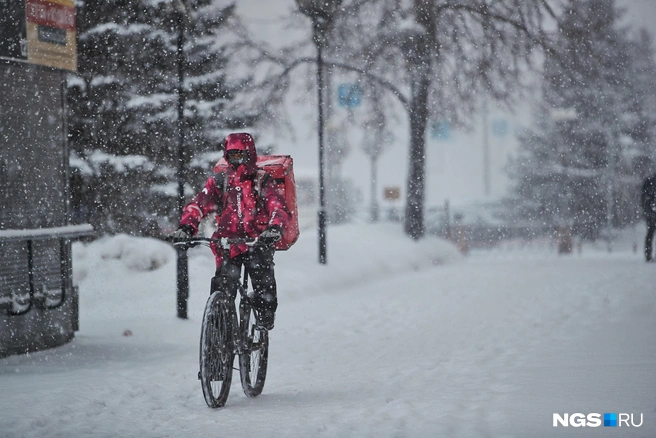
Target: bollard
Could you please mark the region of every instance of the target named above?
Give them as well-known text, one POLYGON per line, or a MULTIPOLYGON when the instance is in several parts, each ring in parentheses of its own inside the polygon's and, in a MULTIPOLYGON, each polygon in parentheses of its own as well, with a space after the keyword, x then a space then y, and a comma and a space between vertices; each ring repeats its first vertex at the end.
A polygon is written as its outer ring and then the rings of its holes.
POLYGON ((572 232, 571 227, 566 226, 562 226, 558 228, 558 254, 570 254, 572 251, 572 232))

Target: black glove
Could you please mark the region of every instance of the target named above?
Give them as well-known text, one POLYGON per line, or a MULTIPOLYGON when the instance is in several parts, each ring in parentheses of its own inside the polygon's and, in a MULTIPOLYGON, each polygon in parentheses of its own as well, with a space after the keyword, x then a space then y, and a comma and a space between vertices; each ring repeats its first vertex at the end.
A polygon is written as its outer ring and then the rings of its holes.
POLYGON ((192 227, 188 225, 184 224, 185 225, 180 225, 178 229, 172 233, 167 236, 166 240, 172 242, 177 242, 186 240, 193 237, 194 231, 192 227))
POLYGON ((281 240, 282 236, 282 230, 280 226, 276 225, 272 225, 262 232, 259 237, 259 242, 266 245, 270 245, 281 240))

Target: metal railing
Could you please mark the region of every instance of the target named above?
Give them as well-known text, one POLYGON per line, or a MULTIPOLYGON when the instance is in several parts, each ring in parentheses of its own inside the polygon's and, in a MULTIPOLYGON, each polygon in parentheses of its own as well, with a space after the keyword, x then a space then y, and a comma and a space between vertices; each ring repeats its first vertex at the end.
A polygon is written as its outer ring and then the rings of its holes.
POLYGON ((93 235, 94 231, 91 225, 86 224, 51 228, 12 230, 0 230, 0 247, 7 243, 25 243, 25 255, 27 259, 27 290, 19 294, 12 292, 10 299, 0 300, 0 308, 5 309, 9 315, 14 316, 23 315, 30 311, 33 306, 44 309, 54 309, 60 307, 66 300, 66 290, 72 287, 72 266, 69 242, 74 239, 93 235), (35 241, 54 240, 59 240, 59 259, 60 287, 53 289, 48 287, 47 282, 37 285, 35 281, 35 241))

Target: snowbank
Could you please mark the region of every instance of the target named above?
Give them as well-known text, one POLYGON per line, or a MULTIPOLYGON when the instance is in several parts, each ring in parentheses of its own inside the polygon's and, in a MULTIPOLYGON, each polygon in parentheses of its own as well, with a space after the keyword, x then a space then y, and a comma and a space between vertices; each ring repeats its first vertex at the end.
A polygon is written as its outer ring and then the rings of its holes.
POLYGON ((132 237, 125 234, 121 234, 111 237, 104 237, 88 245, 74 243, 74 282, 78 283, 88 275, 89 266, 98 262, 98 258, 102 260, 119 260, 125 269, 132 271, 150 271, 158 269, 174 258, 174 251, 172 247, 164 242, 150 238, 132 237), (88 259, 95 258, 95 260, 88 259))
POLYGON ((306 295, 310 293, 338 289, 401 273, 415 271, 431 266, 457 260, 462 257, 456 247, 449 242, 429 235, 416 243, 403 234, 400 223, 382 223, 380 224, 352 224, 330 227, 327 231, 327 265, 320 265, 318 261, 319 255, 317 229, 306 230, 295 246, 286 252, 279 252, 276 256, 276 274, 281 294, 292 298, 299 294, 306 295))
MULTIPOLYGON (((327 265, 318 264, 318 239, 316 229, 303 231, 298 241, 290 250, 277 253, 275 260, 279 294, 281 303, 313 294, 319 294, 402 273, 409 272, 460 259, 461 255, 450 242, 430 236, 416 243, 404 235, 400 224, 394 223, 376 224, 351 224, 329 227, 327 233, 327 265)), ((74 281, 81 287, 81 304, 95 309, 101 306, 108 293, 115 299, 122 295, 126 303, 126 311, 137 313, 171 314, 174 308, 176 264, 175 250, 166 243, 155 239, 132 237, 123 234, 100 239, 89 244, 75 243, 73 254, 74 281), (128 290, 115 282, 120 278, 122 284, 138 284, 144 281, 155 287, 142 290, 128 290), (149 303, 162 303, 161 294, 171 298, 171 302, 159 309, 149 303), (135 304, 133 309, 127 309, 129 303, 135 304), (85 282, 94 282, 88 288, 85 282)), ((214 259, 209 248, 199 247, 189 251, 190 291, 189 313, 193 316, 202 311, 210 279, 214 273, 214 259)))

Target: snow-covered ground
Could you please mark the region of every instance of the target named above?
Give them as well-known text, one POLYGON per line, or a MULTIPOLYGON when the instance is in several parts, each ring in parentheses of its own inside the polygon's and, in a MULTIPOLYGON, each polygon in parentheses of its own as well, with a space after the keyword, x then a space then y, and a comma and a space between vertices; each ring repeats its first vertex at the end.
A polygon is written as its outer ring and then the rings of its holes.
POLYGON ((530 247, 479 252, 462 259, 450 244, 430 237, 416 244, 402 236, 400 224, 331 226, 328 235, 328 266, 319 266, 315 233, 307 230, 292 250, 276 255, 280 305, 275 329, 271 334, 270 363, 264 393, 256 399, 245 398, 236 379, 226 407, 220 410, 207 409, 196 377, 200 319, 214 263, 208 249, 198 248, 190 253, 191 294, 187 321, 175 317, 175 259, 173 249, 158 241, 120 236, 75 247, 74 274, 80 286, 81 330, 73 342, 57 349, 0 360, 0 436, 131 437, 229 436, 234 437, 367 436, 432 437, 545 437, 549 436, 656 437, 656 266, 644 263, 639 255, 620 245, 612 254, 590 250, 564 257, 530 247), (553 414, 578 413, 632 413, 637 421, 643 415, 641 428, 553 428, 553 414))

